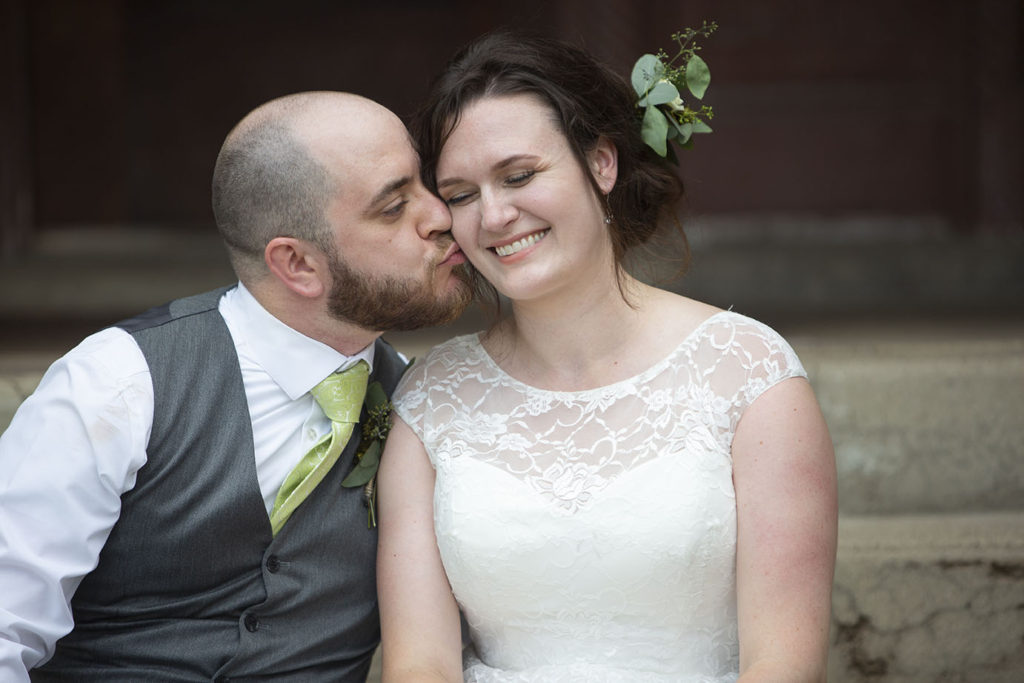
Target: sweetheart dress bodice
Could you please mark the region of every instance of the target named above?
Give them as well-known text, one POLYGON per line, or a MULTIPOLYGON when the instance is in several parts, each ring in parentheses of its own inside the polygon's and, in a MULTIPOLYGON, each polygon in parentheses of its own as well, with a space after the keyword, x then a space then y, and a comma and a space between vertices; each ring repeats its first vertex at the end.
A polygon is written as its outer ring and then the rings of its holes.
POLYGON ((530 387, 504 373, 472 334, 447 341, 411 369, 396 393, 396 411, 419 435, 435 469, 435 530, 445 571, 470 630, 472 647, 467 649, 464 674, 467 681, 719 682, 736 680, 738 665, 735 584, 736 511, 730 452, 732 436, 745 408, 771 385, 805 373, 791 347, 770 328, 738 314, 723 311, 706 320, 668 355, 635 377, 605 387, 579 392, 555 392, 530 387))

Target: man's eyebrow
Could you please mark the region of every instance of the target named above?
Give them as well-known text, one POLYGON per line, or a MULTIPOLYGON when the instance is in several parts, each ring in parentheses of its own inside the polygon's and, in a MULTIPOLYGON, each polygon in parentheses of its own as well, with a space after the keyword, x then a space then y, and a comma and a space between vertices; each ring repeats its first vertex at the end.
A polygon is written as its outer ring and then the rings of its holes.
POLYGON ((386 199, 388 196, 407 185, 412 181, 412 176, 405 176, 389 183, 380 191, 375 195, 370 203, 371 207, 375 206, 386 199))
MULTIPOLYGON (((491 171, 498 171, 519 161, 526 159, 536 159, 537 157, 531 154, 517 154, 505 158, 497 162, 491 167, 491 171)), ((444 187, 462 182, 462 178, 454 177, 444 179, 438 182, 437 186, 439 190, 444 187)))

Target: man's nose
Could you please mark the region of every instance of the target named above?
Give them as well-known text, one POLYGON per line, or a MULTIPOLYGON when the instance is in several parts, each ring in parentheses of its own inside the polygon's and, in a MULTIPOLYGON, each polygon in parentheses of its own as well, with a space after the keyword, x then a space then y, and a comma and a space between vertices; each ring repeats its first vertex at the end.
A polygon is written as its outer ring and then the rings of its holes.
POLYGON ((421 237, 426 240, 434 238, 441 233, 450 232, 452 224, 451 214, 447 206, 442 200, 432 193, 425 191, 424 196, 423 216, 418 224, 418 230, 421 237))

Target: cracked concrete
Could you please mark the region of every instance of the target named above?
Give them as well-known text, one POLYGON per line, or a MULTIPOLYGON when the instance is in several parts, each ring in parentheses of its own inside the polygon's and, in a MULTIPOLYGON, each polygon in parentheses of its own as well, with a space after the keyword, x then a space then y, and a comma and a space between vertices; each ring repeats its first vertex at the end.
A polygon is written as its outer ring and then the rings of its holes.
POLYGON ((840 548, 833 594, 833 620, 830 680, 857 683, 881 681, 896 683, 922 683, 940 681, 972 683, 1005 683, 1020 681, 1024 670, 1024 512, 980 515, 942 515, 930 517, 843 518, 840 527, 840 548))

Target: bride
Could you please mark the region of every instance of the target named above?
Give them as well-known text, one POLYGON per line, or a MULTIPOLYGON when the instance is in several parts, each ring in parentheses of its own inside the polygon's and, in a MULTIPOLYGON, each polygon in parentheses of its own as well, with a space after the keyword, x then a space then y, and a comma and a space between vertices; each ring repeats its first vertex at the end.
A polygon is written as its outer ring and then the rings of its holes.
POLYGON ((650 239, 661 219, 670 218, 683 188, 664 161, 643 146, 631 88, 585 53, 563 43, 498 34, 484 37, 458 54, 435 85, 417 126, 426 175, 452 210, 454 235, 477 273, 511 302, 511 313, 485 332, 443 342, 409 371, 396 395, 396 418, 381 462, 378 569, 385 681, 736 681, 824 681, 836 536, 835 466, 828 432, 798 357, 777 333, 755 320, 643 284, 622 270, 625 251, 650 239), (460 610, 468 627, 466 648, 460 630, 460 610))

